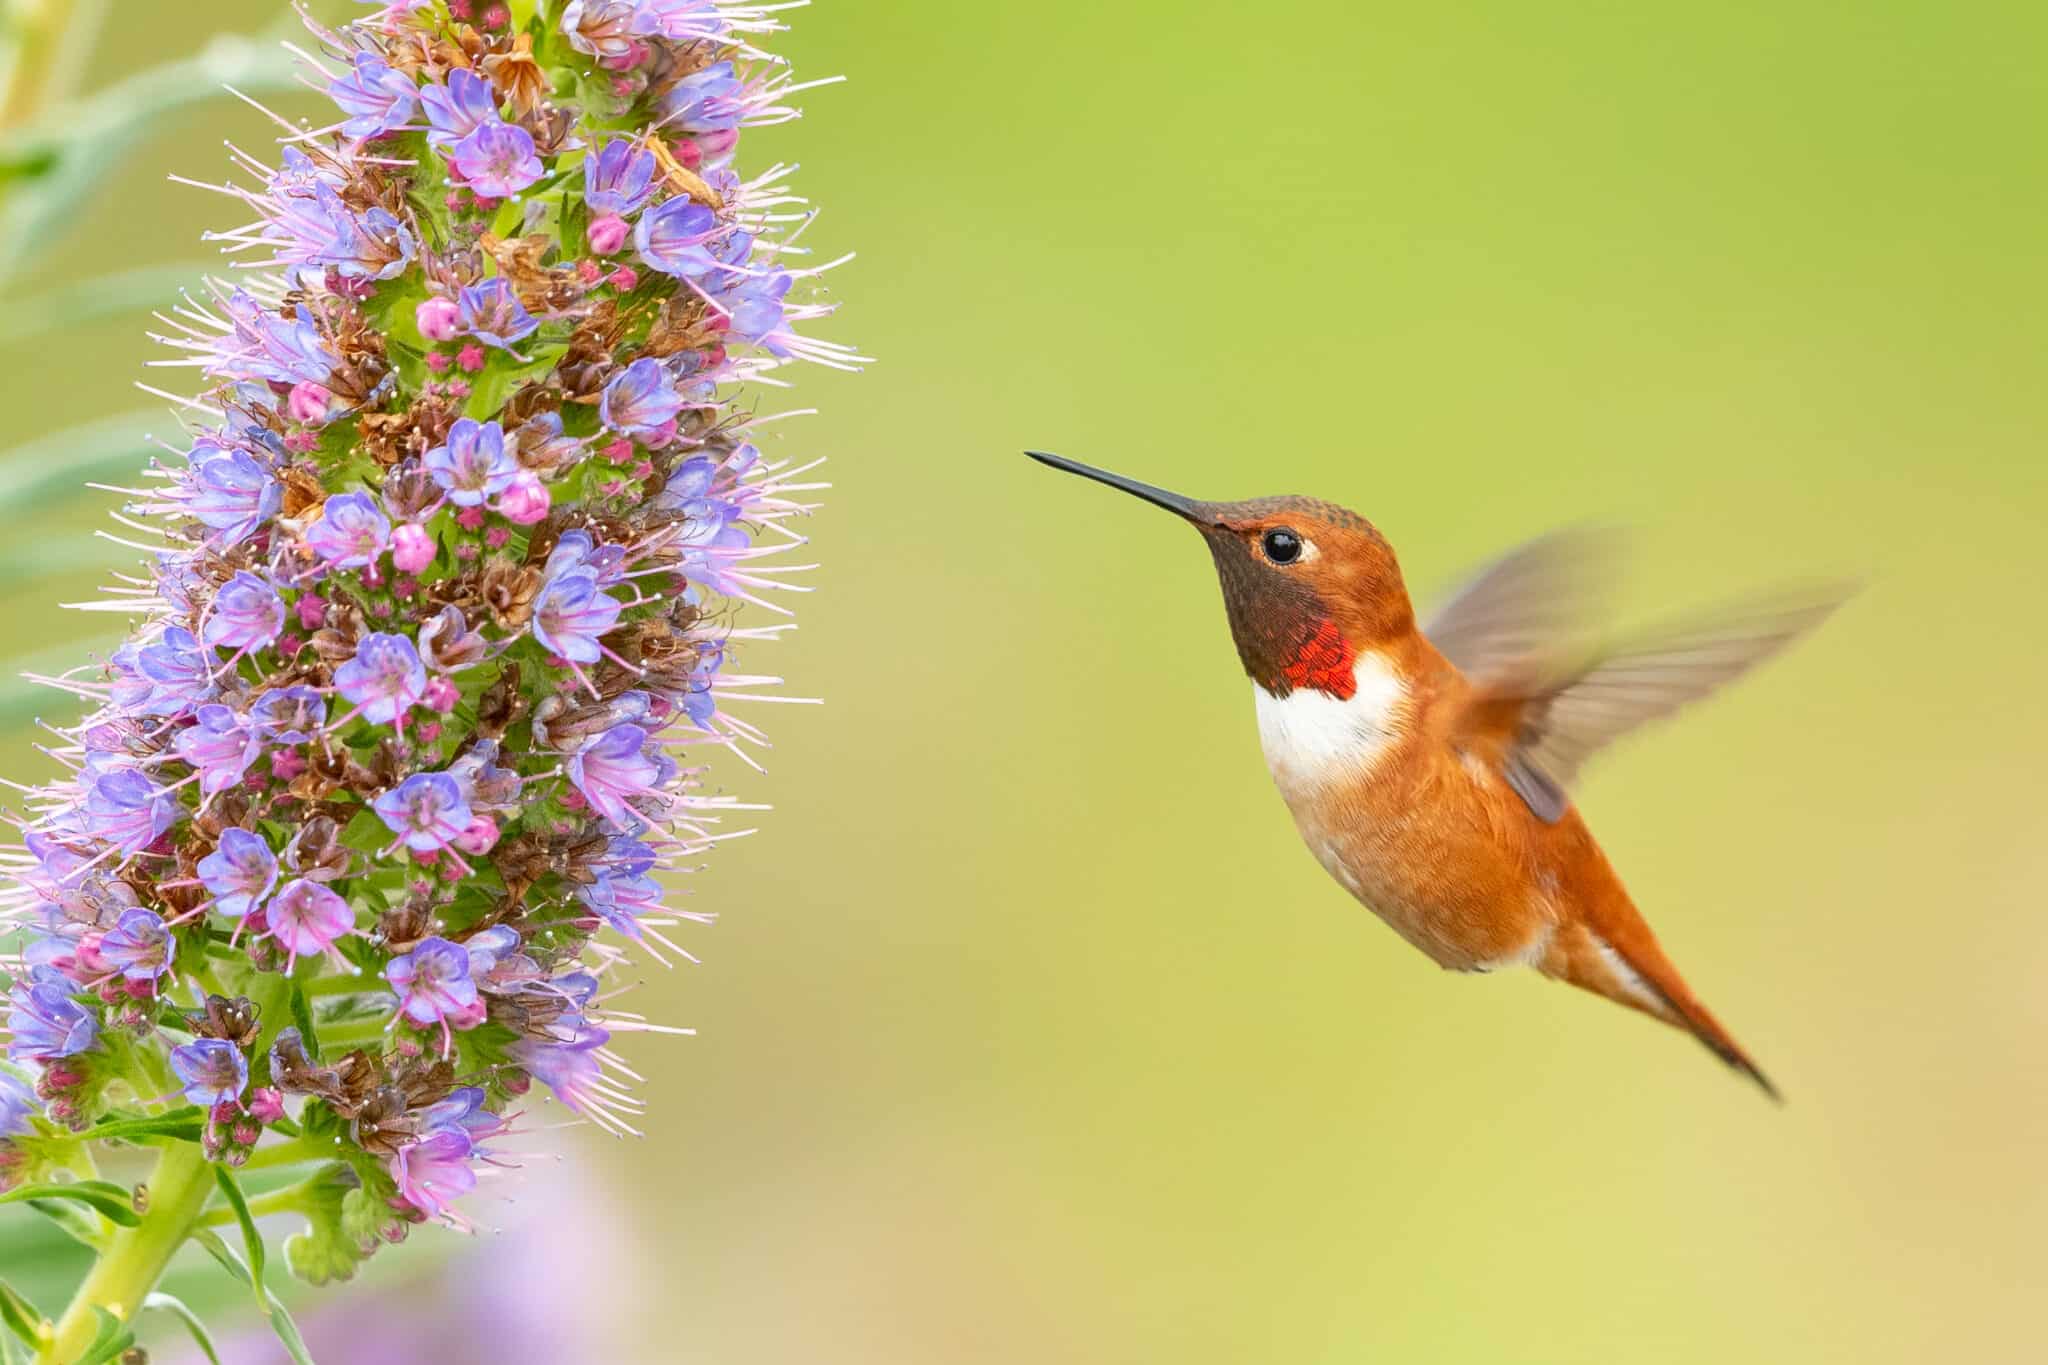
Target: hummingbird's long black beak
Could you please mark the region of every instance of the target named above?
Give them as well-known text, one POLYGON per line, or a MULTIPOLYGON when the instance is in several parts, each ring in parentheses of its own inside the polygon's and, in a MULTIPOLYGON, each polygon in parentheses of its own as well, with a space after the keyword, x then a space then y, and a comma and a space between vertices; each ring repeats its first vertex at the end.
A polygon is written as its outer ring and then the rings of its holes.
POLYGON ((1133 479, 1118 475, 1051 453, 1027 449, 1026 454, 1040 463, 1102 483, 1121 490, 1199 524, 1206 524, 1213 520, 1208 514, 1206 504, 1133 479))

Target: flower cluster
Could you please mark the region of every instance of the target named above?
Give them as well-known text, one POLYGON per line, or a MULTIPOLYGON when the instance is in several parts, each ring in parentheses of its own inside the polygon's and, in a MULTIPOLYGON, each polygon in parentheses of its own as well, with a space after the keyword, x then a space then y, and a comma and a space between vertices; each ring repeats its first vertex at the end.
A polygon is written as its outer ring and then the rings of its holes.
POLYGON ((733 165, 742 129, 791 117, 786 69, 756 47, 777 7, 718 0, 395 0, 322 42, 311 62, 342 117, 313 135, 288 123, 276 165, 236 153, 249 185, 219 185, 253 216, 219 238, 248 270, 177 309, 164 340, 207 380, 185 447, 152 468, 120 520, 153 536, 150 571, 109 591, 142 625, 103 665, 46 680, 88 700, 91 713, 53 751, 70 772, 30 795, 0 929, 14 928, 0 1097, 0 1184, 48 1175, 97 1124, 180 1123, 223 1166, 320 1162, 295 1206, 311 1225, 289 1248, 295 1269, 315 1280, 345 1275, 378 1243, 425 1219, 462 1222, 456 1205, 493 1161, 533 1080, 593 1124, 626 1131, 637 1108, 611 1036, 648 1025, 611 1007, 607 979, 633 951, 680 953, 662 927, 705 916, 665 908, 660 872, 682 869, 721 837, 697 754, 744 754, 760 735, 726 707, 772 679, 729 672, 732 644, 774 633, 729 625, 736 602, 762 603, 791 573, 760 562, 795 543, 802 470, 764 459, 735 396, 793 359, 850 367, 858 357, 798 330, 826 312, 795 240, 810 217, 777 169, 748 180, 733 165))

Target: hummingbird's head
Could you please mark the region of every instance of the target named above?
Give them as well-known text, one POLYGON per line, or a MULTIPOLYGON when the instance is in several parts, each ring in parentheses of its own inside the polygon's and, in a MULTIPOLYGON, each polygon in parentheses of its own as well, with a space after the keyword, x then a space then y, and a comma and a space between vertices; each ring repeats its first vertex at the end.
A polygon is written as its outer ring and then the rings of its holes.
POLYGON ((1414 631, 1413 612, 1393 551, 1376 529, 1360 515, 1333 504, 1301 496, 1268 497, 1235 502, 1198 501, 1057 456, 1034 451, 1026 453, 1042 463, 1115 487, 1178 515, 1202 533, 1217 568, 1233 638, 1246 673, 1264 690, 1281 697, 1298 688, 1315 688, 1348 698, 1355 686, 1353 668, 1358 655, 1388 647, 1414 631))

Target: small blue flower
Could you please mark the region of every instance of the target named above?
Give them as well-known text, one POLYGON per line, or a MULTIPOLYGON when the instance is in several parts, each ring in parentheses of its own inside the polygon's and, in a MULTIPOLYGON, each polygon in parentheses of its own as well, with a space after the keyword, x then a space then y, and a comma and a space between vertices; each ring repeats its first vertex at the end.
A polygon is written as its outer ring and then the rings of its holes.
POLYGON ((705 245, 725 230, 713 210, 688 198, 670 198, 640 218, 635 231, 635 244, 642 259, 651 267, 668 275, 686 278, 700 278, 717 269, 720 263, 705 245))
POLYGON ((31 1135, 34 1130, 33 1120, 40 1111, 35 1095, 28 1087, 9 1073, 0 1072, 0 1141, 31 1135))
POLYGON ((98 1036, 98 1017, 75 1000, 71 983, 52 969, 41 968, 14 982, 10 995, 8 1058, 13 1061, 47 1061, 84 1052, 95 1046, 98 1036))
POLYGON ((475 819, 457 779, 446 772, 415 773, 396 787, 371 801, 372 808, 405 847, 415 852, 434 853, 449 847, 475 819))
POLYGON ((171 1068, 183 1085, 183 1093, 189 1102, 208 1108, 238 1100, 248 1081, 247 1062, 239 1048, 225 1039, 201 1038, 172 1049, 169 1056, 171 1068))
POLYGON ((197 873, 204 887, 214 898, 213 910, 236 919, 244 918, 254 912, 275 886, 279 872, 276 858, 264 837, 244 829, 231 827, 223 831, 217 848, 197 863, 197 873))
POLYGON ((304 685, 273 689, 261 695, 250 708, 250 724, 266 743, 285 745, 307 744, 325 725, 326 703, 317 689, 304 685))
POLYGON ((465 1020, 480 1004, 477 988, 471 976, 471 957, 463 947, 440 937, 428 937, 417 944, 411 951, 393 958, 386 968, 384 976, 398 994, 400 1012, 421 1026, 465 1020))
POLYGON ((664 765, 655 753, 648 732, 635 724, 617 725, 588 743, 571 758, 567 766, 570 780, 595 810, 621 829, 632 830, 650 823, 627 803, 656 792, 666 776, 664 765))
POLYGON ((475 285, 463 287, 457 296, 459 330, 491 346, 509 351, 519 341, 535 332, 540 324, 527 312, 509 282, 501 276, 494 276, 475 285))
POLYGON ((482 424, 467 418, 456 421, 449 431, 446 443, 427 452, 422 462, 423 469, 447 492, 450 503, 466 507, 478 506, 505 491, 519 471, 518 461, 506 447, 502 425, 497 420, 482 424))
POLYGON ((276 639, 285 622, 285 607, 281 597, 268 582, 245 570, 238 572, 219 589, 201 631, 201 638, 209 645, 239 651, 266 647, 276 639))
POLYGON ((99 774, 88 786, 82 812, 84 827, 91 833, 112 843, 124 856, 132 856, 152 844, 170 828, 179 810, 176 796, 133 768, 99 774))
POLYGON ((614 629, 624 604, 602 592, 594 577, 587 573, 570 573, 547 581, 534 607, 531 628, 534 638, 555 655, 579 664, 596 663, 601 656, 600 637, 614 629))
POLYGON ((203 524, 217 532, 216 543, 231 544, 240 541, 277 514, 281 507, 282 485, 254 458, 243 449, 223 447, 211 438, 200 438, 188 456, 191 471, 190 490, 184 503, 203 524))
POLYGON ((449 72, 446 86, 429 84, 421 92, 420 97, 431 128, 428 138, 430 144, 445 152, 481 126, 499 119, 498 99, 489 82, 471 71, 458 68, 449 72))
POLYGON ((644 35, 662 37, 674 42, 713 41, 723 37, 729 25, 716 0, 639 0, 635 17, 635 31, 644 35))
POLYGON ((334 680, 338 691, 364 719, 374 724, 402 724, 405 716, 423 698, 427 685, 427 673, 412 641, 403 635, 374 632, 359 639, 354 656, 334 671, 334 680))
POLYGON ((585 160, 585 202, 593 215, 612 214, 628 217, 645 205, 655 190, 656 159, 651 152, 629 140, 615 138, 585 160))
POLYGON ((345 277, 379 280, 392 278, 403 272, 412 259, 417 246, 410 232, 389 211, 374 207, 359 215, 349 209, 328 185, 316 182, 309 193, 274 196, 275 213, 266 237, 278 244, 281 263, 334 268, 345 277))
POLYGON ((191 632, 180 626, 167 627, 158 640, 136 651, 132 658, 137 677, 147 684, 146 696, 135 704, 147 715, 173 716, 181 714, 216 694, 211 654, 191 632))
POLYGON ((545 174, 545 166, 537 154, 533 137, 523 128, 494 119, 478 126, 449 150, 450 164, 474 193, 495 199, 507 198, 531 186, 545 174))
POLYGON ((238 783, 261 752, 261 740, 232 708, 217 703, 198 708, 194 725, 179 732, 172 744, 176 754, 199 773, 201 791, 209 796, 238 783))
POLYGON ((328 84, 328 92, 349 117, 342 127, 348 136, 364 140, 397 130, 413 117, 418 91, 412 79, 373 54, 358 51, 349 74, 328 84))
POLYGON ((130 981, 154 981, 169 970, 176 953, 176 942, 162 918, 152 911, 136 908, 122 913, 114 928, 102 937, 99 947, 100 956, 130 981))
POLYGON ((614 376, 605 387, 600 401, 600 416, 607 427, 626 434, 640 436, 651 434, 676 418, 685 404, 671 376, 659 360, 644 356, 614 376))
POLYGON ((733 131, 739 127, 746 110, 744 82, 736 76, 733 63, 729 60, 714 63, 677 82, 662 98, 665 126, 685 133, 698 134, 733 131))
POLYGON ((336 568, 358 568, 372 565, 390 544, 390 522, 369 494, 357 492, 344 494, 327 499, 322 508, 322 516, 303 533, 307 545, 324 560, 336 568))
POLYGON ((309 311, 300 305, 289 320, 267 309, 245 291, 236 290, 226 305, 233 329, 207 371, 224 378, 292 384, 304 382, 325 383, 339 364, 309 311))

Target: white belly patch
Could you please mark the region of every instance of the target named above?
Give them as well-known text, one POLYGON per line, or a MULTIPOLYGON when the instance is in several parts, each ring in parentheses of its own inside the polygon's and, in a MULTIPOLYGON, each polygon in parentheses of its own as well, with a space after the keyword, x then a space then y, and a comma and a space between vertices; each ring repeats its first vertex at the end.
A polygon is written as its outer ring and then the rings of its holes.
POLYGON ((1353 780, 1365 774, 1393 742, 1404 719, 1408 694, 1405 684, 1382 654, 1362 653, 1354 664, 1355 692, 1349 699, 1312 689, 1298 689, 1280 698, 1255 685, 1255 703, 1262 747, 1270 769, 1283 794, 1311 790, 1333 781, 1353 780))

